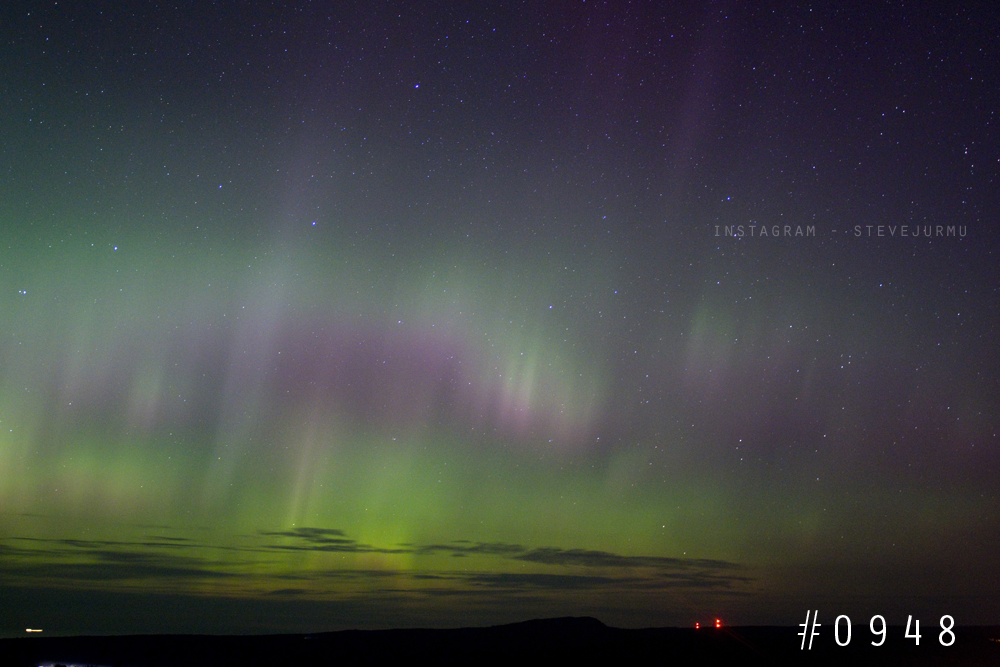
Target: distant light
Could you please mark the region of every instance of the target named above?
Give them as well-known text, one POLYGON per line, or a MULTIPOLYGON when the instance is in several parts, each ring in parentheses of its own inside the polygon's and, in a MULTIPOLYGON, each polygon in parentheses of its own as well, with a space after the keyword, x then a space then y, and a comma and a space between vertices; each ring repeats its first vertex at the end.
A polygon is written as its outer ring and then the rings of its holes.
POLYGON ((38 629, 26 628, 25 632, 32 633, 38 633, 42 632, 42 629, 38 629))
POLYGON ((313 221, 312 224, 312 226, 316 226, 317 222, 315 221, 313 221))
POLYGON ((695 627, 696 629, 700 629, 700 623, 698 622, 696 622, 695 627))
POLYGON ((721 628, 721 621, 720 619, 716 619, 715 622, 715 627, 717 628, 721 628))

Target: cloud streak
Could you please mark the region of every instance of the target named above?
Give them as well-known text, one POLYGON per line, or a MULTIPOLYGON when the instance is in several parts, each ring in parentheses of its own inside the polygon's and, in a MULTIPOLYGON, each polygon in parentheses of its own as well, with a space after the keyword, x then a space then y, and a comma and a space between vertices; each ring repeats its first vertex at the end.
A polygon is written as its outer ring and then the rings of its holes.
POLYGON ((304 527, 278 531, 258 531, 249 545, 238 547, 216 545, 184 537, 151 536, 139 541, 19 538, 0 539, 0 577, 26 586, 34 582, 61 585, 142 582, 195 590, 202 581, 231 581, 244 594, 305 597, 349 595, 362 588, 375 595, 444 596, 529 595, 562 592, 631 590, 635 592, 678 589, 737 593, 753 583, 740 564, 721 560, 622 555, 607 551, 526 546, 512 543, 458 540, 454 542, 381 546, 359 543, 337 528, 304 527), (408 555, 420 560, 441 555, 474 560, 475 565, 461 571, 358 568, 350 561, 339 567, 304 567, 290 572, 282 555, 291 553, 408 555), (506 571, 515 568, 520 571, 527 564, 543 570, 538 572, 506 571), (260 562, 260 554, 272 554, 272 561, 260 562), (297 581, 296 588, 288 588, 288 581, 297 581), (230 555, 219 559, 219 552, 230 555))

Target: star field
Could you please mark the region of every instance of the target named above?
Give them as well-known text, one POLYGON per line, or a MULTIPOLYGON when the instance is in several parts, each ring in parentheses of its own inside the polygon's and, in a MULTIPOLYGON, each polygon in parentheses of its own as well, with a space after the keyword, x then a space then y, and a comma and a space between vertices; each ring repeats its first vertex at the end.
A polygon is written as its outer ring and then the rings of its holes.
POLYGON ((686 625, 722 616, 728 624, 792 624, 805 608, 862 616, 953 615, 961 625, 999 623, 998 407, 997 134, 997 17, 989 9, 939 6, 801 7, 588 2, 543 4, 247 3, 190 4, 18 3, 3 10, 0 146, 0 567, 0 634, 18 637, 27 626, 58 634, 174 632, 305 632, 346 628, 482 625, 545 616, 594 616, 619 627, 686 625))

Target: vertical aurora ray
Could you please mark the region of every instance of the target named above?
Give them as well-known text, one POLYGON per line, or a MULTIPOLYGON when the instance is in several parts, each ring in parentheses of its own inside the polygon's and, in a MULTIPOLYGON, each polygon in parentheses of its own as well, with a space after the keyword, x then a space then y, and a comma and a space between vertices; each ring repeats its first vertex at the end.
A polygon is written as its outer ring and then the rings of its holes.
MULTIPOLYGON (((554 438, 566 441, 587 430, 601 400, 597 386, 578 378, 600 374, 558 348, 556 326, 543 322, 548 313, 518 315, 519 323, 494 321, 495 310, 517 308, 468 285, 436 310, 424 308, 414 322, 393 321, 384 303, 431 302, 439 284, 425 285, 419 293, 395 294, 376 285, 371 305, 340 307, 353 296, 315 285, 326 277, 308 269, 310 259, 282 260, 300 271, 281 270, 240 282, 240 259, 199 269, 163 291, 148 289, 118 309, 114 323, 95 315, 92 304, 83 303, 60 314, 66 322, 23 334, 35 350, 11 355, 10 359, 46 358, 44 377, 27 365, 5 369, 4 386, 8 396, 25 394, 19 401, 9 400, 4 405, 24 432, 19 436, 21 456, 33 456, 34 465, 72 488, 76 504, 97 493, 96 505, 118 507, 134 502, 119 489, 127 479, 161 478, 163 463, 154 462, 150 452, 172 448, 155 442, 178 442, 187 459, 201 460, 202 491, 186 501, 208 516, 233 511, 234 494, 250 495, 269 486, 265 469, 284 479, 291 475, 285 505, 289 517, 304 513, 323 465, 337 466, 336 455, 344 449, 364 448, 365 433, 374 428, 428 440, 470 432, 489 447, 505 443, 532 448, 554 438), (229 296, 219 313, 211 285, 224 284, 229 296), (92 471, 97 460, 118 461, 100 474, 92 471), (496 309, 465 314, 493 301, 496 309), (64 459, 76 453, 77 464, 68 466, 64 459), (333 436, 344 428, 353 435, 333 436), (294 453, 275 455, 272 448, 294 453)), ((59 284, 31 292, 58 293, 59 284)))
MULTIPOLYGON (((995 96, 988 41, 967 26, 996 24, 981 8, 950 13, 767 11, 743 4, 721 13, 681 5, 609 14, 593 3, 537 8, 531 20, 469 5, 438 10, 311 5, 234 12, 214 5, 128 9, 57 4, 8 11, 0 141, 0 593, 17 588, 25 615, 70 592, 172 596, 197 618, 204 600, 298 610, 309 622, 255 621, 261 631, 492 623, 542 615, 590 615, 630 626, 686 624, 709 608, 733 623, 796 623, 804 606, 996 621, 997 477, 996 244, 985 222, 998 217, 990 133, 995 96), (901 238, 897 225, 963 226, 964 236, 901 238), (772 235, 785 227, 816 227, 809 236, 772 235), (915 43, 938 55, 912 59, 915 43)), ((150 615, 126 631, 199 629, 199 623, 150 615)), ((0 615, 0 635, 43 623, 0 615)), ((74 626, 51 631, 86 632, 90 616, 73 608, 74 626)))

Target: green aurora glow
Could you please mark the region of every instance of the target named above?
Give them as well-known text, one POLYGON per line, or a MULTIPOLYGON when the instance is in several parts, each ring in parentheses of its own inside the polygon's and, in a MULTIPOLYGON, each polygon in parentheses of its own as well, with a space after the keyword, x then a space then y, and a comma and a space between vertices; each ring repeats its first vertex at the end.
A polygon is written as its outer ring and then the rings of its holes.
MULTIPOLYGON (((216 25, 208 8, 195 12, 220 35, 229 35, 218 53, 192 36, 198 64, 186 65, 176 44, 158 41, 182 24, 171 12, 152 20, 148 53, 124 61, 116 32, 83 10, 38 10, 5 55, 21 54, 24 68, 6 68, 12 108, 3 117, 5 174, 0 212, 0 636, 21 635, 25 626, 53 633, 314 631, 349 627, 450 626, 590 614, 617 626, 683 625, 723 615, 728 623, 799 623, 802 609, 846 614, 953 614, 962 623, 999 623, 996 332, 1000 331, 995 244, 985 222, 996 215, 995 164, 972 174, 954 143, 973 145, 986 112, 970 111, 946 128, 925 119, 939 93, 908 78, 897 87, 876 85, 879 67, 836 103, 865 122, 844 124, 836 112, 794 111, 792 85, 768 89, 746 63, 773 62, 754 26, 779 24, 749 8, 737 36, 690 28, 689 15, 645 23, 632 45, 650 59, 619 83, 605 59, 609 46, 575 21, 544 14, 535 27, 518 27, 504 11, 471 12, 478 31, 453 38, 454 49, 484 69, 460 75, 408 63, 412 54, 448 60, 435 41, 410 44, 413 16, 399 24, 347 10, 340 27, 318 28, 282 11, 262 22, 297 28, 303 46, 290 56, 280 30, 264 30, 266 46, 242 46, 239 27, 252 33, 250 17, 216 25), (918 240, 854 236, 854 224, 918 221, 965 225, 967 236, 918 240), (713 230, 751 220, 816 226, 813 238, 730 239, 713 230), (306 54, 328 43, 367 54, 346 25, 394 36, 385 62, 306 54), (564 37, 550 57, 575 74, 539 73, 511 44, 543 44, 545 28, 564 37), (719 58, 682 77, 699 43, 719 58), (885 117, 905 90, 915 99, 910 116, 885 117), (73 12, 97 33, 92 44, 65 23, 73 12), (676 33, 685 45, 657 52, 662 34, 676 33), (907 161, 929 166, 915 191, 907 161)), ((994 88, 965 82, 966 98, 994 100, 994 88)), ((450 19, 420 29, 437 37, 450 19)))

